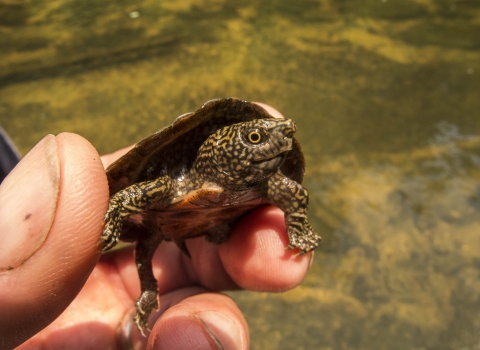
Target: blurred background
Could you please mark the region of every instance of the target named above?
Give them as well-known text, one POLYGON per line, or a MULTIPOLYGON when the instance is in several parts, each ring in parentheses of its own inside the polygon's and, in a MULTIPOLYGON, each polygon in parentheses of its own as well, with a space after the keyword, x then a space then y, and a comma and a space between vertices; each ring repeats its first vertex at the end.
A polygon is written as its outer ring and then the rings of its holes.
POLYGON ((304 185, 311 193, 309 219, 323 238, 305 282, 295 290, 281 294, 230 292, 245 313, 251 330, 252 349, 480 349, 480 0, 275 0, 267 1, 185 0, 42 0, 0 0, 0 124, 6 131, 23 155, 48 133, 75 132, 87 138, 102 154, 127 146, 169 124, 180 114, 197 109, 208 99, 231 96, 268 103, 298 123, 297 137, 306 155, 307 169, 304 185))

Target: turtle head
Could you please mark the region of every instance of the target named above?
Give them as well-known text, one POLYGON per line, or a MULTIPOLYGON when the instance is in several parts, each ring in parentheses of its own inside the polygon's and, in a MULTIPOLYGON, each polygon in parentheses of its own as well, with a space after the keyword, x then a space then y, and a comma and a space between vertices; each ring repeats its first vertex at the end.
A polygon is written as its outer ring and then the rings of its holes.
POLYGON ((230 189, 248 188, 253 185, 258 184, 278 171, 285 159, 286 155, 292 148, 292 139, 296 129, 294 121, 287 119, 259 119, 248 122, 244 122, 221 128, 209 137, 200 148, 195 164, 195 170, 210 181, 230 189))

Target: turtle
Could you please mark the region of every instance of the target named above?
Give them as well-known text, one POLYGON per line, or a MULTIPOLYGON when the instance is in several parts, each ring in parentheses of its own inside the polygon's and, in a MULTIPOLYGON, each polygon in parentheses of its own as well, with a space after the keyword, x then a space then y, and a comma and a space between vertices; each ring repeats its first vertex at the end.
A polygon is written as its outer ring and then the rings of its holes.
POLYGON ((185 239, 204 235, 209 242, 220 244, 228 239, 231 228, 242 215, 260 205, 271 204, 284 210, 289 245, 285 249, 298 249, 300 255, 317 248, 320 238, 309 223, 306 215, 309 197, 307 190, 301 186, 305 170, 304 157, 298 142, 293 136, 297 128, 294 120, 275 118, 259 105, 235 98, 209 100, 197 111, 181 115, 170 125, 137 143, 134 148, 108 167, 106 171, 110 190, 110 198, 104 220, 104 227, 100 242, 103 251, 108 251, 120 241, 136 242, 134 254, 142 292, 136 303, 134 322, 143 335, 148 323, 148 316, 159 307, 157 282, 153 274, 151 260, 158 245, 163 241, 174 241, 185 254, 189 255, 185 239))

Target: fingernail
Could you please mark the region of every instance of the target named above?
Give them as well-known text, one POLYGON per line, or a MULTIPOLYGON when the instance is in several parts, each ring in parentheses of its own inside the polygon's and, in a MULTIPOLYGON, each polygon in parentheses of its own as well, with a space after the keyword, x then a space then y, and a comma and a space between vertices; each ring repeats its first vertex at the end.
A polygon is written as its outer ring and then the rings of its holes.
POLYGON ((56 141, 54 135, 48 135, 39 142, 20 162, 5 179, 0 186, 0 272, 11 270, 18 267, 30 258, 39 248, 45 240, 53 223, 60 183, 60 167, 56 141))
POLYGON ((312 266, 314 258, 314 253, 316 252, 312 251, 311 250, 311 255, 309 264, 309 268, 312 266))
POLYGON ((218 349, 232 350, 235 349, 245 349, 239 328, 233 320, 221 313, 212 311, 204 312, 196 314, 196 316, 202 324, 206 332, 211 338, 214 344, 216 344, 218 349))

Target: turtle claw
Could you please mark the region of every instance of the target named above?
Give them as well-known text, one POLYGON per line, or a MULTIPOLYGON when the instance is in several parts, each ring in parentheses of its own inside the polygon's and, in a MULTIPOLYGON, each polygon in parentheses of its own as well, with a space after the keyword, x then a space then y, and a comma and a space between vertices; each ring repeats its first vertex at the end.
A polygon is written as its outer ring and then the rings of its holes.
POLYGON ((111 223, 105 223, 104 230, 104 231, 100 240, 97 245, 103 245, 102 250, 100 251, 105 252, 111 249, 117 245, 119 240, 119 233, 112 233, 111 227, 111 223))
POLYGON ((98 246, 103 244, 102 250, 101 248, 102 253, 104 253, 108 251, 114 247, 118 244, 118 238, 115 238, 111 240, 105 240, 104 238, 100 238, 102 239, 98 242, 98 246))
POLYGON ((139 331, 142 335, 144 337, 146 337, 145 330, 151 332, 151 329, 148 328, 148 319, 149 318, 145 319, 144 315, 139 315, 139 313, 137 312, 134 317, 134 322, 137 327, 139 331))
POLYGON ((314 231, 312 227, 307 221, 306 215, 299 213, 293 213, 291 214, 287 214, 285 219, 287 227, 287 232, 289 240, 289 245, 285 248, 288 249, 298 248, 300 252, 295 255, 299 256, 314 250, 318 246, 318 242, 322 239, 314 231))
POLYGON ((112 205, 112 199, 109 204, 109 207, 104 217, 104 226, 103 233, 99 242, 98 245, 104 245, 101 252, 105 252, 116 246, 118 243, 122 227, 122 219, 118 212, 118 208, 116 205, 112 205))
POLYGON ((158 310, 158 306, 157 291, 152 291, 146 290, 148 291, 143 292, 139 299, 137 300, 136 305, 136 313, 134 317, 134 322, 141 334, 145 337, 145 330, 152 331, 148 327, 148 320, 153 310, 158 310))

